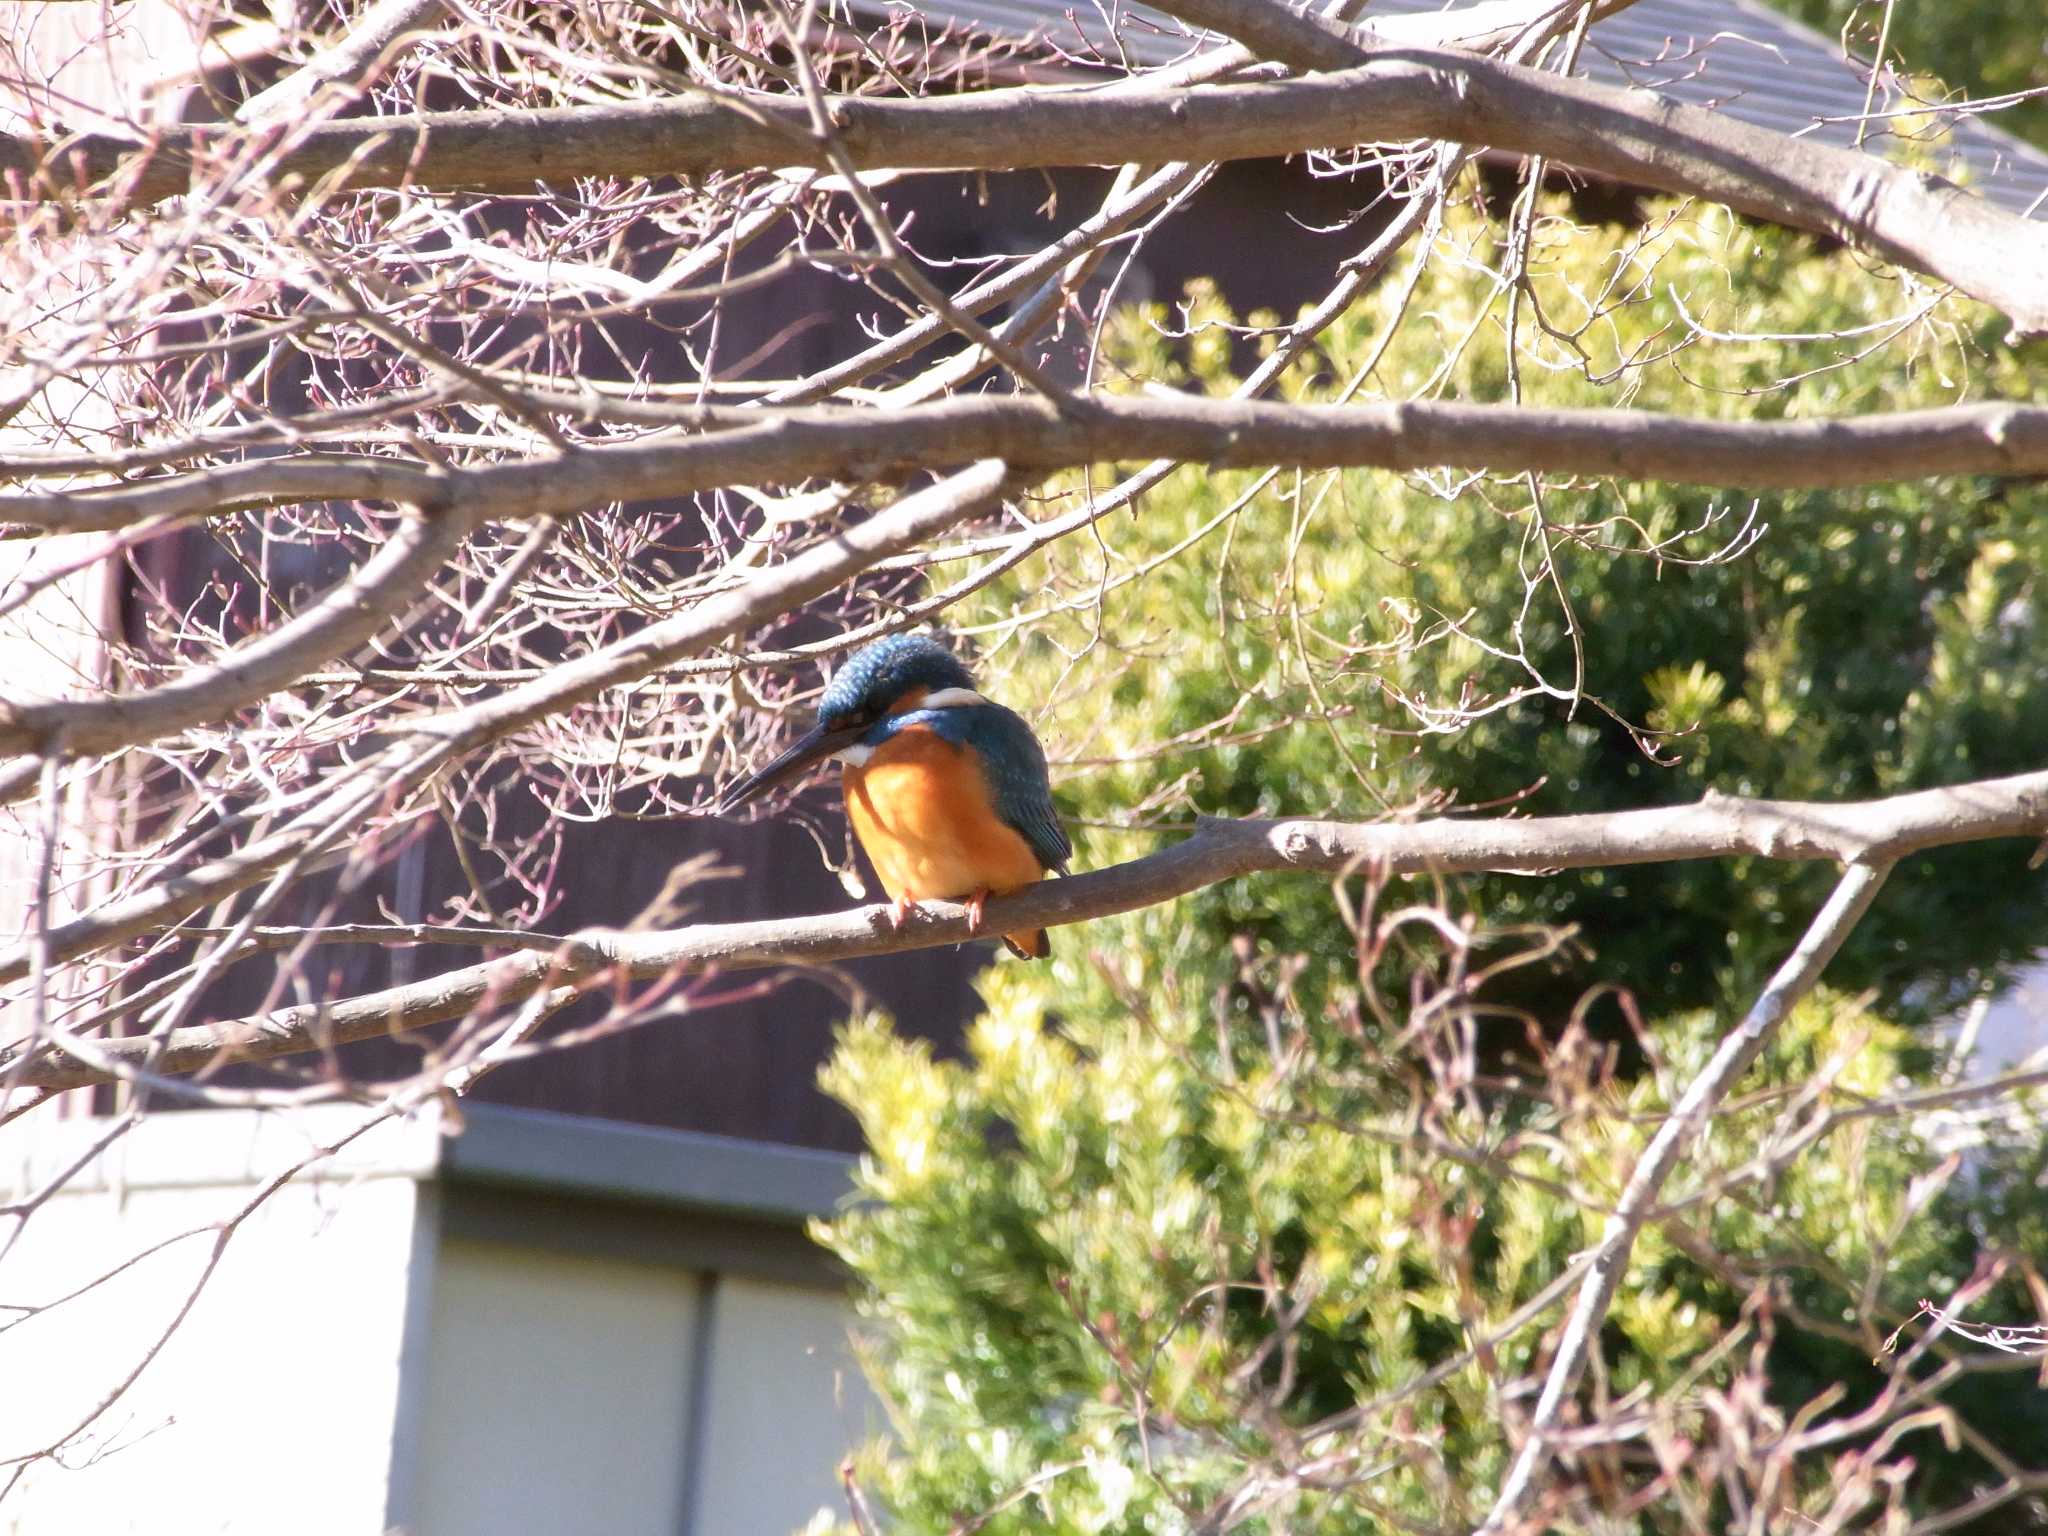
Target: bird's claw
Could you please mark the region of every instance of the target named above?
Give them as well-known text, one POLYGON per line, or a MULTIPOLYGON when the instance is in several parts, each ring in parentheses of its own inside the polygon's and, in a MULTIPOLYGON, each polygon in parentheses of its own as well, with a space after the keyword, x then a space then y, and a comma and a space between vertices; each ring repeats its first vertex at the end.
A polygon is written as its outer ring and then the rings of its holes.
MULTIPOLYGON (((972 893, 963 899, 968 913, 970 933, 978 935, 983 931, 985 923, 985 904, 991 894, 990 889, 984 888, 972 893)), ((918 902, 906 896, 894 897, 887 910, 887 919, 892 929, 900 931, 909 923, 913 914, 921 910, 918 902)))

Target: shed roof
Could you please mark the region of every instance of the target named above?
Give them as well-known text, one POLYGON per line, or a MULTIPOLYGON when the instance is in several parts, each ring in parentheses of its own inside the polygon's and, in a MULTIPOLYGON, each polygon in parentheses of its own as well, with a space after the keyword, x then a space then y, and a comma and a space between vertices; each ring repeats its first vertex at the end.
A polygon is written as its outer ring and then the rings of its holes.
MULTIPOLYGON (((1868 122, 1862 145, 1876 154, 1895 155, 1911 140, 1931 147, 1936 168, 2009 210, 2048 219, 2048 154, 2000 130, 1969 111, 1926 111, 1905 96, 1889 72, 1880 74, 1876 94, 1866 103, 1871 71, 1863 61, 1847 58, 1835 41, 1752 0, 1639 0, 1591 28, 1582 63, 1585 76, 1607 84, 1650 88, 1679 102, 1721 110, 1756 125, 1842 147, 1856 147, 1859 125, 1868 122)), ((889 0, 889 7, 1010 37, 1041 35, 1054 44, 1158 66, 1186 55, 1190 36, 1182 24, 1143 5, 1095 0, 889 0)), ((1388 17, 1449 10, 1440 0, 1373 0, 1372 15, 1388 17)))

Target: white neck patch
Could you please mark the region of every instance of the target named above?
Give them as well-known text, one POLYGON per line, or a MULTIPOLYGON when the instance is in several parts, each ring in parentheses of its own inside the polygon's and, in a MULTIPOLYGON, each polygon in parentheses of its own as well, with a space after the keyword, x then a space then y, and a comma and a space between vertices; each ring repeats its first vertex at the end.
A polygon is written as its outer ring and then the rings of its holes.
MULTIPOLYGON (((989 703, 985 697, 972 689, 953 687, 932 692, 918 702, 915 708, 919 710, 941 709, 982 705, 989 703)), ((865 766, 877 749, 871 744, 855 742, 833 754, 835 760, 853 767, 865 766)))

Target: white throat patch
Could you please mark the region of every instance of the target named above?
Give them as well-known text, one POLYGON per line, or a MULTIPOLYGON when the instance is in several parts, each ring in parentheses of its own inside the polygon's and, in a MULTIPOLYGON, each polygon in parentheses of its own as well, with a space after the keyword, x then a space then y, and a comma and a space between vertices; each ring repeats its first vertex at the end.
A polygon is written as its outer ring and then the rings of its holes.
MULTIPOLYGON (((972 689, 952 687, 930 693, 916 704, 915 709, 924 710, 983 705, 989 701, 972 689)), ((855 742, 832 755, 841 763, 856 767, 864 766, 874 754, 875 747, 870 744, 855 742)))

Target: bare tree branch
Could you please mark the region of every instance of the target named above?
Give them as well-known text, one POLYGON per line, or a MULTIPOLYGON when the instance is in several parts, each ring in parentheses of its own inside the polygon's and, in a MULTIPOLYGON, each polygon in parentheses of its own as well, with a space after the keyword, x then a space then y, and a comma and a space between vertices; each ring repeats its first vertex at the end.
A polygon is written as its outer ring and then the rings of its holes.
POLYGON ((1587 1365, 1599 1329, 1619 1287, 1638 1233, 1649 1217, 1664 1184, 1683 1153, 1795 1005, 1817 984, 1826 966, 1873 902, 1892 866, 1890 857, 1853 861, 1795 949, 1662 1122, 1642 1154, 1607 1224, 1559 1343, 1520 1452, 1477 1536, 1497 1536, 1515 1519, 1555 1449, 1547 1436, 1587 1365))
MULTIPOLYGON (((1618 92, 1507 63, 1472 67, 1465 82, 1485 92, 1477 132, 1437 135, 1523 151, 1642 185, 1706 196, 1762 218, 1830 234, 1913 269, 1938 275, 2007 312, 2020 336, 2039 334, 2048 322, 2048 240, 2009 231, 2030 256, 2026 273, 2014 288, 1975 252, 1914 224, 1934 213, 1922 200, 1962 190, 1931 175, 1914 178, 1871 157, 1789 139, 1717 114, 1634 91, 1618 92), (1503 109, 1537 116, 1510 131, 1501 116, 1503 109), (2006 292, 2018 305, 1989 297, 1990 284, 2006 292), (1767 140, 1796 152, 1786 159, 1767 140)), ((1258 54, 1303 69, 1334 71, 1367 67, 1389 54, 1369 48, 1327 19, 1268 0, 1159 0, 1169 15, 1237 38, 1258 54)), ((1978 210, 1951 203, 1948 212, 1962 223, 1978 228, 1978 210)), ((1626 7, 1622 2, 1588 5, 1586 21, 1626 7)))
POLYGON ((149 481, 131 482, 118 490, 21 493, 5 500, 22 514, 15 529, 5 527, 14 517, 0 512, 0 536, 25 528, 55 533, 111 530, 149 520, 173 520, 273 504, 330 500, 353 500, 435 506, 441 470, 424 464, 359 455, 329 456, 314 453, 283 460, 273 459, 214 467, 149 481), (127 511, 108 517, 99 508, 125 500, 127 511))
POLYGON ((1378 52, 1342 27, 1313 13, 1262 0, 1161 0, 1159 8, 1185 22, 1235 38, 1257 55, 1303 70, 1337 71, 1369 64, 1378 52))
POLYGON ((404 46, 410 34, 421 36, 444 8, 444 0, 380 0, 340 40, 320 46, 310 61, 244 102, 236 113, 238 121, 251 122, 308 107, 324 88, 339 86, 353 93, 362 77, 378 65, 388 50, 404 46))
POLYGON ((1635 0, 1592 0, 1586 5, 1497 0, 1448 12, 1366 17, 1353 29, 1310 10, 1297 10, 1272 0, 1160 0, 1159 9, 1188 23, 1237 39, 1256 55, 1302 70, 1335 71, 1360 66, 1386 56, 1390 48, 1451 48, 1479 55, 1514 43, 1526 48, 1583 16, 1588 24, 1627 8, 1635 0))
MULTIPOLYGON (((1446 11, 1364 16, 1355 27, 1361 41, 1392 46, 1453 48, 1486 53, 1525 41, 1534 29, 1571 23, 1578 7, 1564 0, 1481 0, 1446 11)), ((1588 20, 1598 21, 1628 8, 1636 0, 1587 0, 1588 20)), ((1261 45, 1260 52, 1271 58, 1284 59, 1285 55, 1261 45)), ((1238 35, 1231 25, 1219 29, 1238 35)), ((1173 14, 1182 14, 1171 7, 1161 6, 1173 14)))
MULTIPOLYGON (((1370 869, 1396 875, 1518 870, 1532 873, 1739 855, 1882 866, 1916 850, 1996 838, 2036 836, 2048 823, 2048 771, 1851 804, 1754 801, 1714 795, 1688 806, 1607 814, 1484 821, 1450 818, 1407 824, 1202 819, 1191 837, 1160 853, 990 900, 986 932, 1071 924, 1154 905, 1206 886, 1264 870, 1342 876, 1370 869)), ((622 979, 651 980, 682 972, 820 963, 962 942, 972 937, 965 905, 929 901, 899 930, 884 905, 813 917, 695 926, 664 932, 589 931, 571 936, 552 952, 525 952, 342 1002, 281 1010, 262 1017, 180 1029, 162 1046, 157 1071, 192 1072, 227 1051, 239 1059, 268 1058, 464 1017, 477 1008, 516 1002, 540 988, 622 979)), ((91 1065, 53 1056, 21 1069, 15 1080, 32 1087, 73 1087, 106 1080, 91 1065)), ((159 1041, 114 1039, 97 1043, 111 1061, 138 1060, 157 1051, 159 1041)), ((27 952, 0 954, 0 982, 26 974, 27 952)), ((53 933, 52 950, 59 959, 80 950, 53 933)), ((20 1048, 0 1056, 0 1073, 12 1072, 20 1048)))
POLYGON ((289 622, 210 663, 198 665, 153 690, 80 700, 0 702, 0 750, 19 749, 62 733, 66 753, 83 756, 107 753, 223 718, 298 680, 307 670, 369 641, 428 583, 462 544, 469 525, 460 518, 421 513, 408 516, 389 540, 364 565, 289 622))
MULTIPOLYGON (((1406 49, 1375 52, 1370 63, 1298 80, 1210 86, 1168 93, 1062 94, 1022 88, 907 100, 834 97, 826 104, 847 161, 860 170, 972 170, 1284 156, 1342 144, 1431 137, 1537 155, 1637 185, 1709 198, 1751 215, 1817 231, 1946 281, 2008 314, 2020 336, 2048 333, 2048 243, 2037 224, 2010 214, 1940 178, 1747 124, 1721 113, 1450 50, 1406 49)), ((353 187, 406 185, 508 191, 580 177, 691 175, 760 168, 832 168, 803 104, 781 97, 690 96, 656 103, 511 113, 468 112, 340 121, 309 128, 274 171, 280 185, 343 178, 353 187)), ((144 201, 183 192, 222 130, 198 125, 167 129, 148 147, 93 133, 67 140, 61 154, 23 135, 0 136, 0 173, 52 197, 126 171, 125 193, 144 201)), ((1329 57, 1351 57, 1356 43, 1328 36, 1329 57)))
MULTIPOLYGON (((524 518, 572 514, 611 501, 636 502, 740 485, 761 486, 822 477, 854 482, 890 482, 919 470, 997 457, 1029 473, 1135 459, 1168 459, 1226 467, 1457 469, 1515 475, 1536 471, 1729 487, 1843 487, 1948 474, 2025 475, 2048 473, 2048 406, 1999 403, 1818 420, 1704 419, 1633 410, 1418 402, 1333 406, 1166 396, 1073 398, 1058 407, 1023 396, 959 397, 885 412, 835 406, 779 411, 676 407, 652 412, 717 430, 584 448, 568 456, 445 467, 372 459, 249 462, 87 491, 18 492, 0 498, 0 526, 56 532, 102 531, 243 506, 317 498, 430 502, 454 517, 524 518)), ((0 750, 22 750, 21 737, 0 733, 0 750)))
MULTIPOLYGON (((733 634, 780 617, 885 558, 983 512, 1012 482, 999 461, 985 461, 917 493, 743 585, 704 600, 675 618, 655 624, 527 683, 464 708, 412 724, 400 740, 380 753, 334 774, 317 802, 280 830, 219 859, 166 875, 147 890, 48 931, 48 961, 56 964, 167 926, 305 856, 310 842, 334 839, 372 804, 395 803, 461 754, 546 715, 711 646, 733 634)), ((28 974, 30 945, 0 956, 0 983, 28 974)))

